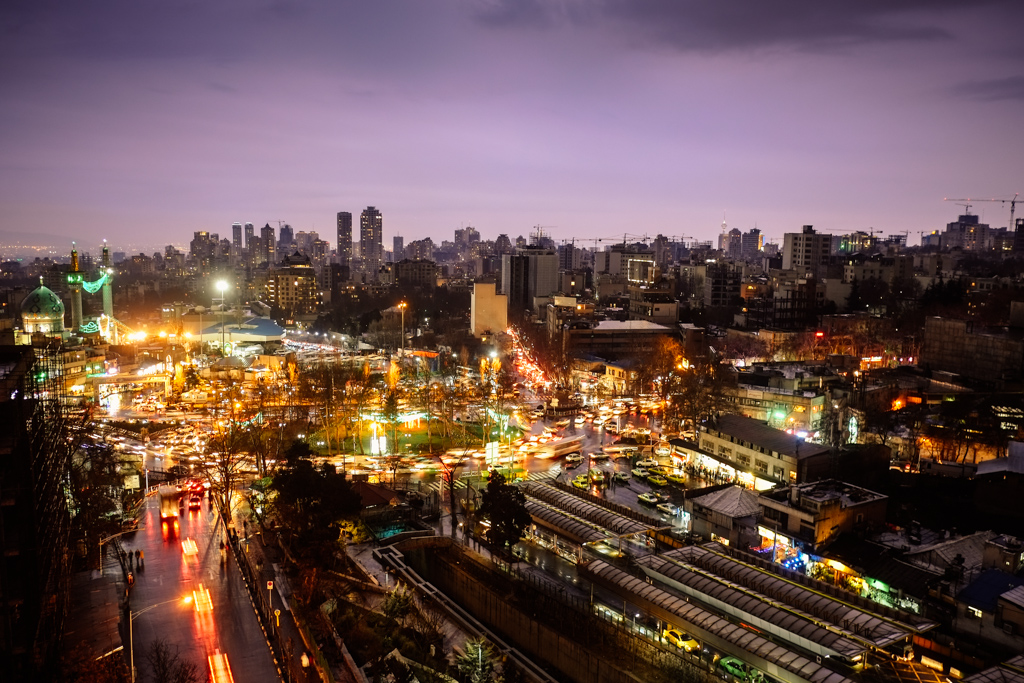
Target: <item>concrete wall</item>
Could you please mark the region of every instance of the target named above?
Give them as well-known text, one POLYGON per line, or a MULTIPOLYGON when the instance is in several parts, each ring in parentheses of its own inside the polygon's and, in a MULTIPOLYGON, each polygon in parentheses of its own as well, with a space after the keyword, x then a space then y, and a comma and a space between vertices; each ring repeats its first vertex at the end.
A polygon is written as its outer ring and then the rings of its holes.
POLYGON ((496 283, 475 283, 471 299, 471 333, 475 336, 480 336, 488 331, 493 333, 504 332, 507 328, 508 297, 503 294, 496 294, 496 283))

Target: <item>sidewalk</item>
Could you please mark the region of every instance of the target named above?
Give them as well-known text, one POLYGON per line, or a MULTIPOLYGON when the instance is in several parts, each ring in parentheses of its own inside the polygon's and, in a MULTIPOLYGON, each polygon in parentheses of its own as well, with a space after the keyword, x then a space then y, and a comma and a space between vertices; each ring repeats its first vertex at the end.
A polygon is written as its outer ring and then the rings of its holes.
MULTIPOLYGON (((111 545, 103 563, 102 570, 87 570, 74 573, 71 578, 69 611, 62 646, 64 655, 70 660, 95 659, 122 646, 122 641, 119 626, 125 586, 122 568, 115 554, 115 547, 111 545)), ((122 652, 109 656, 123 656, 122 652)))
MULTIPOLYGON (((281 568, 282 553, 276 545, 275 533, 268 530, 266 539, 257 526, 246 526, 244 522, 247 516, 244 510, 236 510, 234 514, 235 529, 238 534, 239 547, 244 554, 240 556, 239 562, 248 562, 256 578, 257 587, 265 604, 269 594, 271 610, 280 610, 279 618, 275 614, 276 629, 285 651, 291 643, 291 655, 288 663, 279 662, 282 667, 289 666, 285 676, 285 681, 323 681, 313 661, 313 654, 307 648, 297 625, 288 600, 291 594, 289 583, 281 568), (311 664, 304 670, 301 658, 304 653, 308 655, 311 664), (273 581, 273 591, 266 591, 267 581, 273 581)), ((336 681, 346 681, 347 678, 339 676, 336 668, 331 671, 336 681)))

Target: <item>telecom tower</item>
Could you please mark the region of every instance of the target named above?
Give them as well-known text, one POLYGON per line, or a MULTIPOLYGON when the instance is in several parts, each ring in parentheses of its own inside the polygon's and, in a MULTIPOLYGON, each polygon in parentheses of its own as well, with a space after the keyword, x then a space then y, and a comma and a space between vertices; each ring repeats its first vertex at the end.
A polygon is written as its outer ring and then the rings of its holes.
POLYGON ((82 290, 82 286, 84 281, 84 275, 80 270, 79 265, 78 254, 74 241, 71 256, 71 266, 67 276, 67 280, 72 296, 72 314, 71 329, 77 332, 83 323, 82 290))

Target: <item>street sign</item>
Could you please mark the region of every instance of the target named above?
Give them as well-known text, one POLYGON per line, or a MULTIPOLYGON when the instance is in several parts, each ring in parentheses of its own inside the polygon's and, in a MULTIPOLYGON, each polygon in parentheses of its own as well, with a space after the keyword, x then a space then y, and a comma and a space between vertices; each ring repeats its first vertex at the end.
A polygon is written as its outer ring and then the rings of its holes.
POLYGON ((273 589, 273 581, 267 581, 267 589, 268 591, 273 589))

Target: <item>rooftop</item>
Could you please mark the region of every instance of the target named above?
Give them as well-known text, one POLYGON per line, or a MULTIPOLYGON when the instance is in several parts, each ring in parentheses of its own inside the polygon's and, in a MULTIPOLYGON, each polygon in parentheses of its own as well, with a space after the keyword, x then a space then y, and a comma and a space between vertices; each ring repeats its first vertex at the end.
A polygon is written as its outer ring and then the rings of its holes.
POLYGON ((959 601, 987 612, 995 612, 997 601, 1000 596, 1010 593, 1024 585, 1024 580, 996 569, 991 569, 983 572, 956 596, 959 601))
POLYGON ((659 331, 670 332, 669 328, 665 326, 643 320, 635 320, 621 321, 608 320, 598 322, 593 329, 597 331, 659 331))
POLYGON ((830 447, 807 442, 801 438, 771 427, 756 419, 734 414, 723 414, 718 417, 716 429, 702 428, 706 431, 716 431, 720 434, 740 441, 747 442, 771 452, 776 452, 800 460, 830 452, 830 447))
POLYGON ((716 491, 694 498, 693 501, 706 508, 735 519, 758 514, 760 508, 757 495, 741 486, 732 486, 716 491))
MULTIPOLYGON (((830 479, 794 486, 799 491, 801 503, 806 500, 822 503, 838 500, 844 508, 868 502, 878 501, 887 498, 887 496, 844 482, 830 479)), ((779 498, 787 498, 791 489, 783 489, 778 491, 768 492, 769 494, 777 494, 779 498)), ((775 499, 775 495, 769 495, 775 499)))

